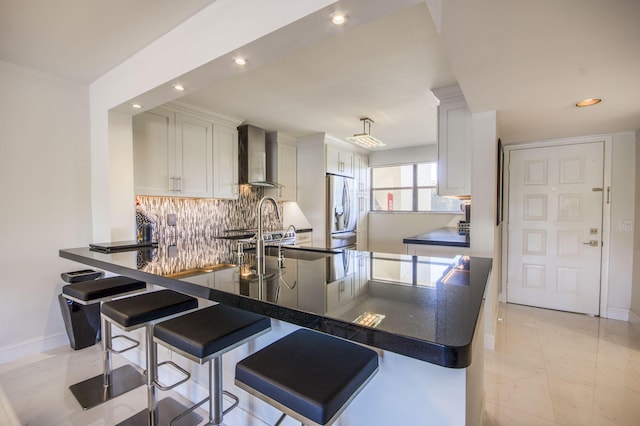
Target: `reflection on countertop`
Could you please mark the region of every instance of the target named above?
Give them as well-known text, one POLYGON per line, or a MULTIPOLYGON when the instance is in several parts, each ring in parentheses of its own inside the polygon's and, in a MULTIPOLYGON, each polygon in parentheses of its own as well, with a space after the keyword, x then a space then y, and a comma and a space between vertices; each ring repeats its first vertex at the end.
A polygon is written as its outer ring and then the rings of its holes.
POLYGON ((241 265, 236 257, 237 245, 231 240, 211 238, 178 241, 152 249, 110 254, 92 252, 87 248, 60 250, 62 257, 131 277, 256 312, 299 325, 312 328, 439 365, 458 368, 469 365, 471 345, 491 264, 491 259, 464 256, 448 257, 425 257, 346 250, 341 253, 308 252, 295 254, 295 248, 284 249, 284 258, 278 258, 277 249, 268 249, 265 258, 265 274, 256 274, 254 254, 246 252, 241 265))
POLYGON ((404 244, 433 245, 439 246, 460 247, 470 247, 470 240, 469 231, 459 231, 458 228, 452 227, 443 227, 427 232, 402 239, 404 244))

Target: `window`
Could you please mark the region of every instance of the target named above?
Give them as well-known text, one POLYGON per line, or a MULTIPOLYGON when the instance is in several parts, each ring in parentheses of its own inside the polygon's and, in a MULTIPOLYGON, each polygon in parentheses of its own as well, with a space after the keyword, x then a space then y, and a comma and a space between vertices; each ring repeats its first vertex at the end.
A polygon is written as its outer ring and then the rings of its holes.
POLYGON ((434 212, 461 212, 461 201, 455 198, 441 197, 436 194, 437 180, 437 162, 384 167, 372 167, 372 174, 371 197, 372 203, 372 211, 434 212))

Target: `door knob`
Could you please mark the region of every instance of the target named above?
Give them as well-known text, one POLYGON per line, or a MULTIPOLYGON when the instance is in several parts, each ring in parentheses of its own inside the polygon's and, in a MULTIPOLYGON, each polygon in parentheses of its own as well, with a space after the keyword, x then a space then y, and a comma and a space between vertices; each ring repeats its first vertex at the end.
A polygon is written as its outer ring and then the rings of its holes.
POLYGON ((598 240, 589 240, 591 241, 581 243, 584 245, 588 245, 592 247, 597 247, 599 244, 598 240))

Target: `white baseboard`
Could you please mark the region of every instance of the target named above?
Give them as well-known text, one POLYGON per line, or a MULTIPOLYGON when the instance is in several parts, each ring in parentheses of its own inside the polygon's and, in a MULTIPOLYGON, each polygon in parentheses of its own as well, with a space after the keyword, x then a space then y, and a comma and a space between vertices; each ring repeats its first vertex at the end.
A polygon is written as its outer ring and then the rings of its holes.
POLYGON ((633 311, 629 311, 629 321, 634 328, 639 332, 640 332, 640 317, 636 315, 633 311))
POLYGON ((629 321, 630 319, 630 310, 628 309, 616 308, 608 307, 607 310, 607 318, 610 319, 625 321, 629 321))
POLYGON ((0 364, 6 363, 29 356, 38 354, 61 346, 68 345, 69 341, 67 335, 63 333, 51 336, 43 336, 25 341, 15 345, 0 348, 0 364))
POLYGON ((484 348, 486 349, 495 350, 495 335, 491 334, 485 334, 484 337, 484 348))

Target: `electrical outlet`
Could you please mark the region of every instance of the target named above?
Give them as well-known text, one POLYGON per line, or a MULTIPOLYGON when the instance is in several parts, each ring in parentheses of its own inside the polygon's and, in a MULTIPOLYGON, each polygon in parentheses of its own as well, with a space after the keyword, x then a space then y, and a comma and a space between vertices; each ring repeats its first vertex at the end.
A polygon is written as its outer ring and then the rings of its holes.
POLYGON ((619 231, 628 232, 633 231, 633 222, 629 220, 622 220, 620 221, 619 222, 619 231))
POLYGON ((167 225, 170 226, 176 226, 177 222, 177 219, 176 214, 167 214, 167 225))

